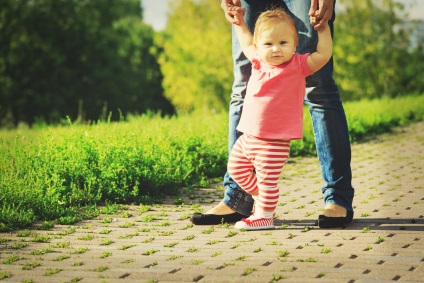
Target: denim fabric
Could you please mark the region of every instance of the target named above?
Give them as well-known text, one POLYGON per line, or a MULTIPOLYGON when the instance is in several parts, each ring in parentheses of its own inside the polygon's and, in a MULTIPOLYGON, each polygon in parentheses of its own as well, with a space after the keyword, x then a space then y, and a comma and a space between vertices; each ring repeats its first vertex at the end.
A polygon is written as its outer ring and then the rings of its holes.
MULTIPOLYGON (((339 91, 333 79, 333 60, 331 59, 324 67, 306 80, 305 103, 308 107, 311 115, 318 156, 322 171, 323 180, 327 183, 322 189, 325 204, 337 204, 353 212, 352 205, 354 190, 351 184, 352 177, 350 164, 351 158, 351 152, 346 119, 339 91)), ((270 8, 281 7, 291 14, 295 20, 299 34, 299 42, 296 51, 301 54, 314 52, 318 39, 317 34, 309 23, 309 16, 310 0, 242 0, 242 5, 246 10, 245 19, 249 29, 253 32, 255 22, 260 13, 270 8)), ((247 82, 250 76, 251 66, 249 60, 243 55, 233 28, 232 35, 232 53, 234 65, 234 79, 229 110, 229 153, 240 134, 236 129, 242 111, 247 82)), ((222 202, 235 211, 245 215, 250 215, 253 205, 253 199, 233 181, 227 172, 224 177, 225 194, 222 202)), ((335 15, 329 23, 332 34, 335 15)))

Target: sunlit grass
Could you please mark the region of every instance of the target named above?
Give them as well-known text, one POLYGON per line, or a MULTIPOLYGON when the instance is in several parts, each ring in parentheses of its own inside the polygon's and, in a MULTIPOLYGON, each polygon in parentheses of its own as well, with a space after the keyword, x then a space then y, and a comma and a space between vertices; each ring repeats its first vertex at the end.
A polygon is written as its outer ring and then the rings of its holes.
MULTIPOLYGON (((182 116, 169 118, 147 115, 136 117, 129 117, 127 121, 114 123, 101 122, 91 125, 73 125, 30 129, 0 130, 0 193, 3 205, 0 209, 0 231, 23 228, 37 220, 43 221, 40 229, 47 230, 52 229, 55 224, 69 224, 101 214, 115 214, 124 207, 114 204, 140 203, 139 214, 143 214, 150 210, 150 205, 155 202, 159 202, 167 195, 177 194, 180 187, 205 186, 209 185, 209 178, 222 177, 226 170, 227 156, 227 132, 228 118, 226 113, 191 116, 182 116), (95 207, 100 204, 105 205, 101 211, 95 207)), ((424 119, 424 95, 366 101, 344 103, 350 136, 353 143, 388 131, 394 127, 424 119)), ((304 139, 292 142, 290 157, 316 155, 312 126, 307 109, 305 107, 304 139)), ((156 221, 159 217, 146 215, 134 222, 156 221)), ((127 222, 118 227, 129 228, 137 224, 132 222, 127 222)), ((105 216, 102 221, 106 224, 112 223, 113 218, 105 216)), ((128 218, 134 217, 131 213, 124 211, 121 216, 128 218)), ((164 226, 171 225, 170 221, 164 219, 159 225, 164 226)), ((180 201, 174 205, 181 205, 180 196, 173 197, 180 201)), ((401 201, 401 197, 393 199, 393 202, 401 201)), ((289 202, 296 202, 296 198, 292 197, 289 202)), ((223 224, 216 228, 228 228, 223 224)), ((301 209, 303 205, 299 205, 294 209, 301 209)), ((181 220, 189 218, 187 213, 181 220)), ((289 209, 283 214, 290 214, 289 209)), ((84 240, 90 240, 88 235, 84 240)))

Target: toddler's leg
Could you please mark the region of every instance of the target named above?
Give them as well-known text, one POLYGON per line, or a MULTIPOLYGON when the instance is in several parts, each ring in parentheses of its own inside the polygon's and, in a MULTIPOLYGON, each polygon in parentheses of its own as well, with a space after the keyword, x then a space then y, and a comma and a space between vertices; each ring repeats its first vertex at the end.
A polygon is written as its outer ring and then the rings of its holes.
MULTIPOLYGON (((241 221, 237 222, 235 228, 241 229, 252 230, 267 229, 274 228, 273 221, 273 215, 277 205, 279 196, 278 181, 283 167, 289 155, 289 141, 273 141, 261 140, 251 137, 245 137, 246 144, 244 150, 248 153, 249 159, 253 161, 254 167, 256 171, 256 182, 255 191, 258 187, 259 196, 255 197, 254 214, 248 218, 241 221)), ((245 188, 241 185, 243 189, 245 188)))
POLYGON ((251 160, 247 155, 248 153, 246 150, 246 135, 242 135, 237 140, 233 147, 229 158, 227 170, 232 177, 235 182, 245 191, 253 196, 258 195, 257 179, 254 170, 254 166, 251 160))

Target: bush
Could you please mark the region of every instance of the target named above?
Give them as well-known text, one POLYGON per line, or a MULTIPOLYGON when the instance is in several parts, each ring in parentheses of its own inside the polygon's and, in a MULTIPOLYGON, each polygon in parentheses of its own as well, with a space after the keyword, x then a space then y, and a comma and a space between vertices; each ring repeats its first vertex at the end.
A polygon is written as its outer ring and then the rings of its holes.
MULTIPOLYGON (((108 203, 141 203, 148 204, 162 199, 167 195, 177 195, 180 187, 203 184, 207 186, 209 178, 222 177, 226 171, 227 155, 227 114, 209 114, 205 115, 172 117, 148 116, 130 117, 128 121, 116 123, 98 123, 92 126, 80 125, 73 125, 40 129, 20 129, 13 131, 2 131, 0 142, 0 231, 24 227, 36 220, 56 220, 60 223, 70 223, 82 218, 96 205, 108 203)), ((345 103, 351 139, 354 142, 388 131, 394 127, 423 119, 424 96, 415 96, 345 103)), ((309 114, 305 113, 304 139, 293 142, 291 157, 310 155, 315 155, 315 146, 309 114)))

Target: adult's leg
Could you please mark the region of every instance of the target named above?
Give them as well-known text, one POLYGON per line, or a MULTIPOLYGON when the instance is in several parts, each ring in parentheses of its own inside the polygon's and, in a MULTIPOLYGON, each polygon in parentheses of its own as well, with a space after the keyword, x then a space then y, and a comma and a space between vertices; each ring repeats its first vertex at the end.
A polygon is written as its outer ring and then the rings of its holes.
MULTIPOLYGON (((234 144, 241 133, 237 132, 236 128, 239 122, 241 116, 246 88, 251 72, 251 66, 250 62, 244 55, 240 46, 236 35, 234 29, 232 31, 232 54, 234 66, 234 80, 229 108, 229 129, 228 150, 229 154, 234 144)), ((235 217, 240 219, 244 216, 250 216, 254 202, 251 196, 239 187, 227 172, 224 177, 223 184, 225 189, 224 198, 219 204, 208 211, 204 214, 198 215, 194 215, 191 219, 194 224, 201 224, 212 223, 216 218, 212 215, 218 215, 223 216, 219 219, 229 222, 235 217)), ((273 6, 281 0, 264 1, 252 0, 241 0, 242 7, 246 9, 245 20, 249 30, 253 33, 255 23, 260 13, 273 6)))
MULTIPOLYGON (((351 182, 352 177, 350 164, 351 158, 351 151, 347 124, 345 114, 338 89, 332 77, 333 71, 333 58, 319 71, 313 75, 307 78, 307 87, 305 99, 305 103, 309 108, 312 120, 317 151, 322 171, 322 175, 326 185, 322 188, 325 208, 323 215, 333 217, 345 217, 349 218, 353 217, 353 209, 352 204, 354 192, 351 182)), ((317 34, 309 23, 309 18, 308 13, 310 5, 310 0, 285 0, 288 8, 295 17, 299 31, 299 43, 297 48, 299 53, 314 52, 318 41, 317 34)), ((335 16, 334 14, 332 19, 329 23, 332 35, 333 33, 333 23, 335 16)))

